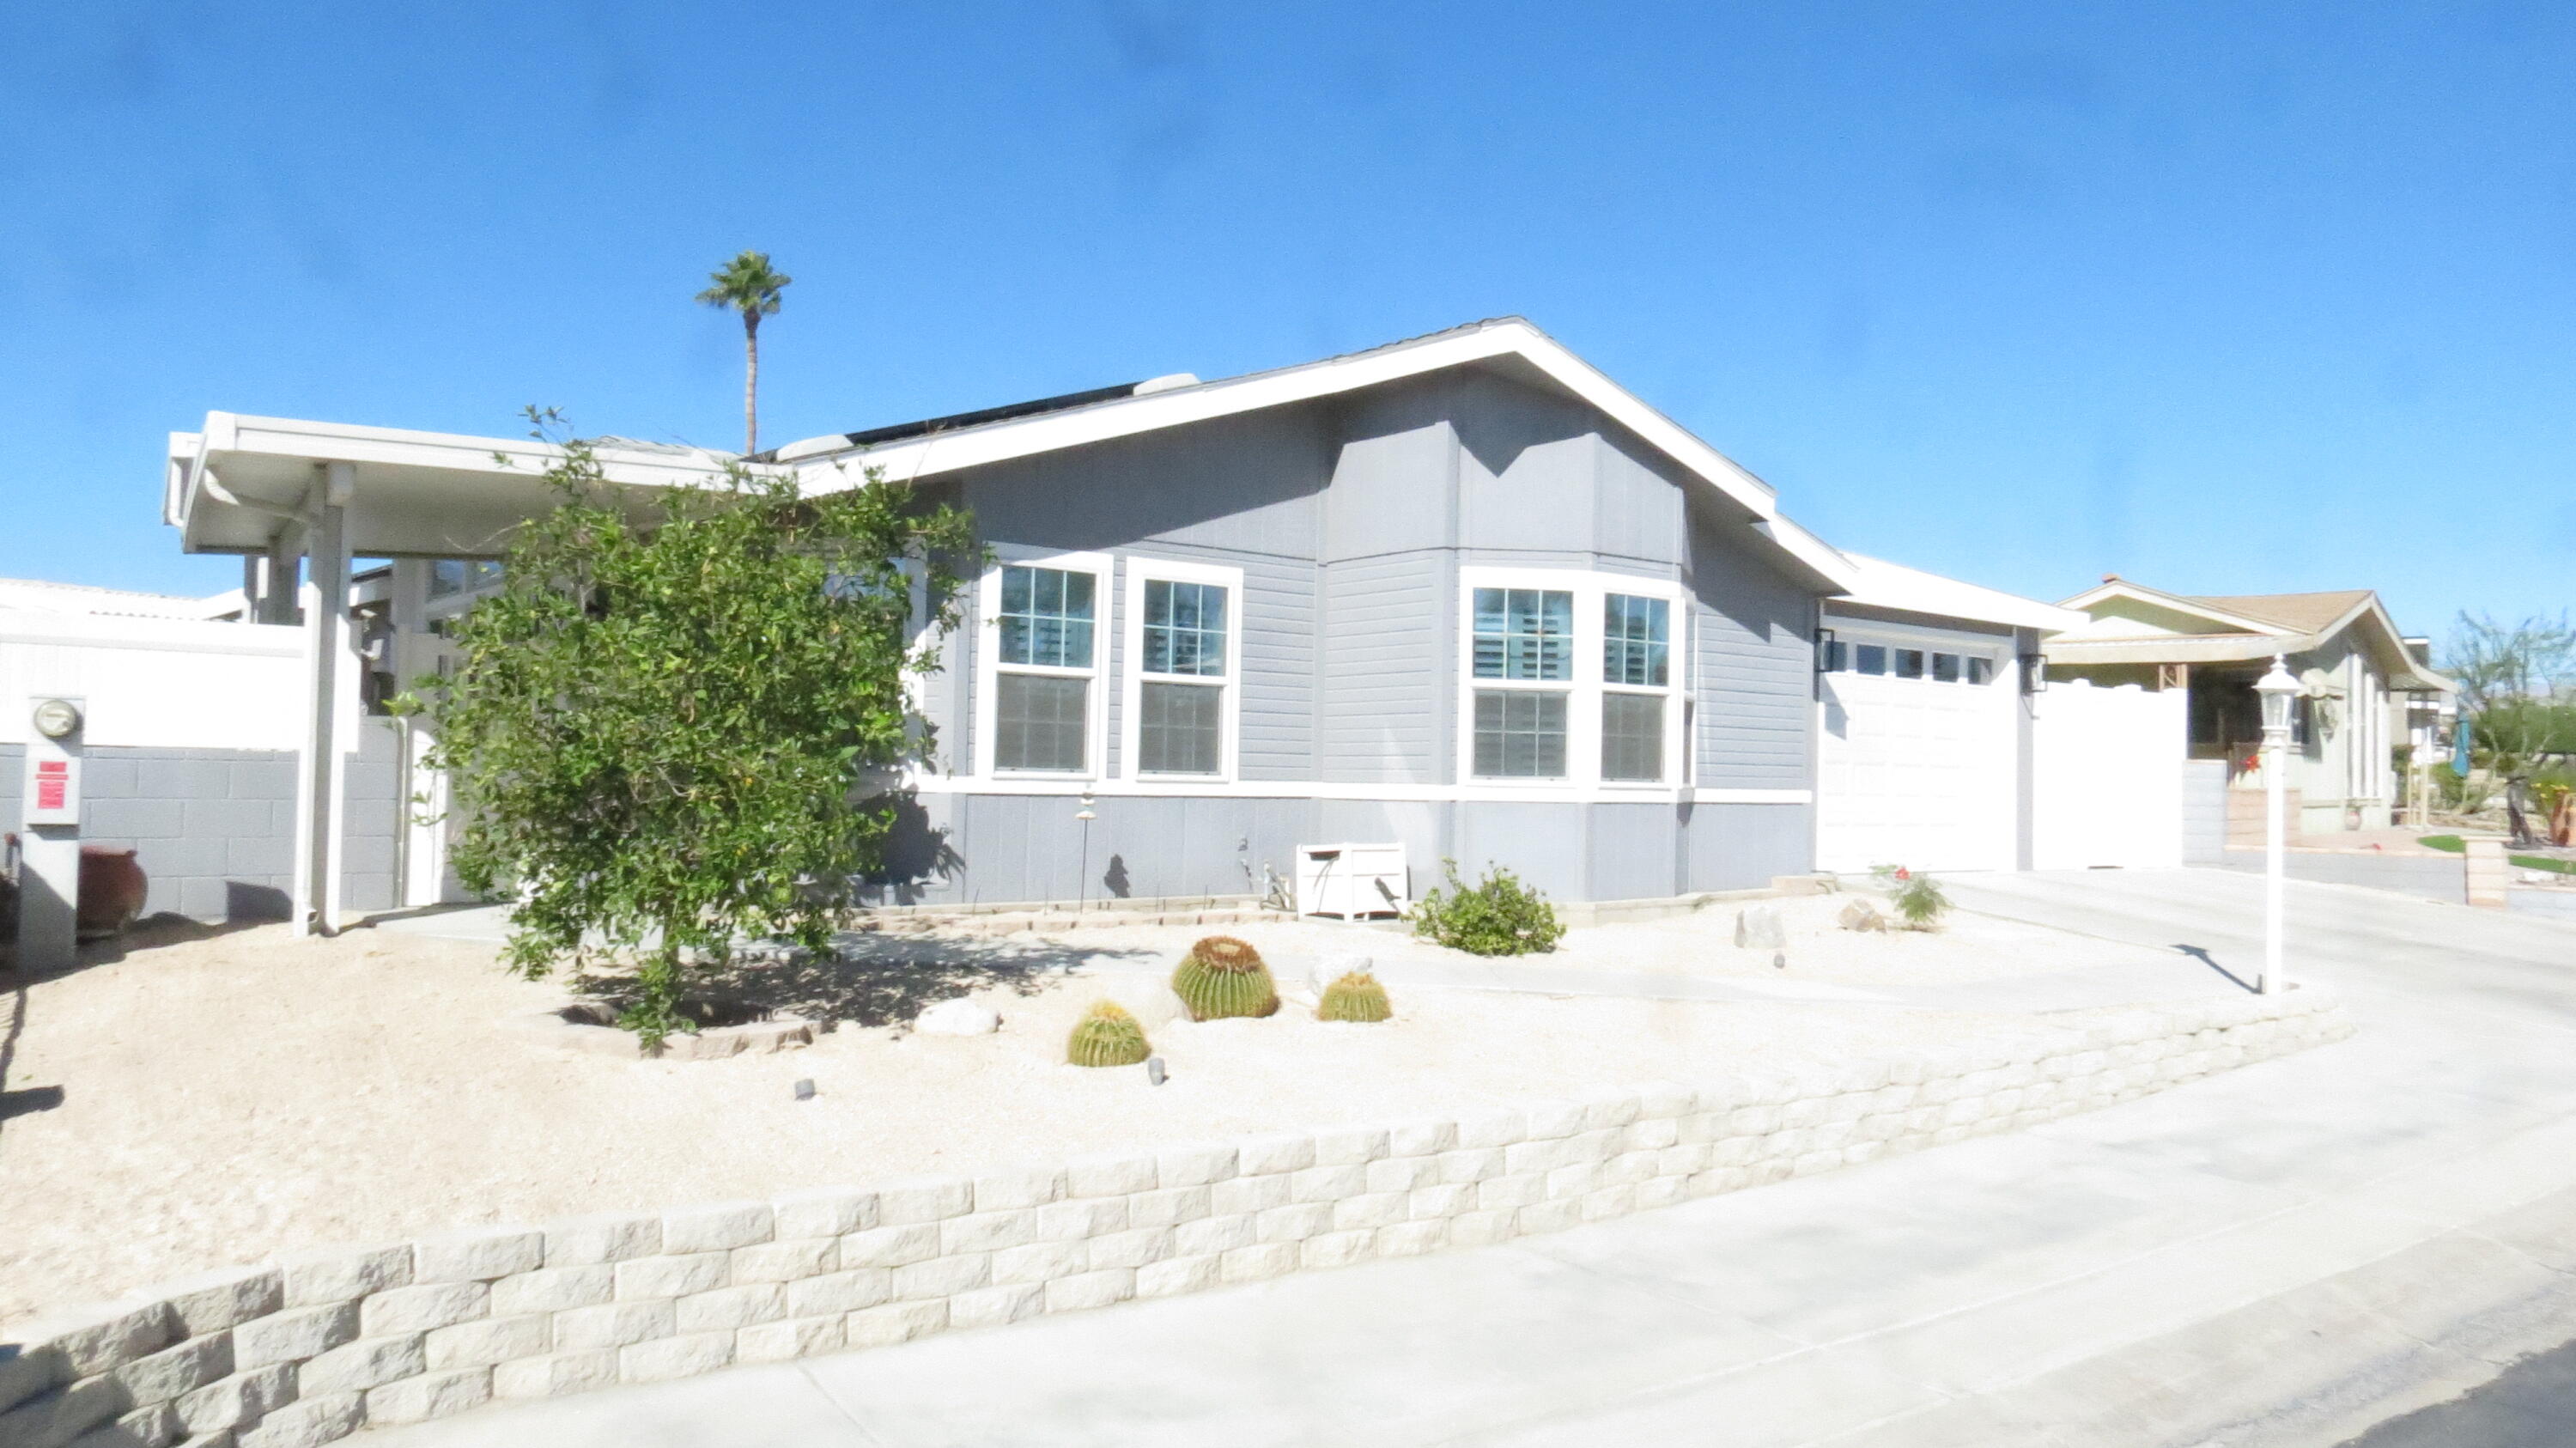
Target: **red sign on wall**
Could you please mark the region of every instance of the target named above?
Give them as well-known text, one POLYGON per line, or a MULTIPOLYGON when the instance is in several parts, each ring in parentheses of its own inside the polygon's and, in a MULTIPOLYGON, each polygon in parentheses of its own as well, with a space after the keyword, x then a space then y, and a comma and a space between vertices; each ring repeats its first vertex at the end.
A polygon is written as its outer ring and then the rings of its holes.
POLYGON ((36 785, 36 808, 41 811, 60 811, 66 808, 70 768, 68 761, 38 761, 36 785))

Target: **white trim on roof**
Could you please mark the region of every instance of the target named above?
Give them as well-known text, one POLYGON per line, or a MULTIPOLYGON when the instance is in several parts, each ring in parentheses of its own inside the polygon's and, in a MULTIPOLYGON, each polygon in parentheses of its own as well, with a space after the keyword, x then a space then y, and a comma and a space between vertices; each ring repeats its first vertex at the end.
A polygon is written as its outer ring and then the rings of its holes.
POLYGON ((1863 555, 1845 554, 1857 577, 1843 597, 1827 599, 1827 608, 1844 603, 2031 629, 2044 633, 2061 633, 2081 627, 2088 619, 2082 611, 2053 605, 1863 555))
POLYGON ((2200 617, 2246 632, 2285 637, 2299 634, 2300 630, 2218 609, 2182 596, 2173 595, 2125 580, 2113 579, 2062 601, 2059 607, 2088 613, 2092 605, 2115 596, 2128 598, 2200 617))
POLYGON ((1512 318, 1343 357, 895 441, 868 448, 849 448, 796 461, 801 485, 818 491, 854 485, 861 469, 880 469, 889 480, 906 481, 1346 392, 1507 355, 1521 359, 1654 446, 1766 524, 1783 549, 1839 585, 1852 571, 1842 556, 1780 515, 1774 490, 1527 322, 1512 318))

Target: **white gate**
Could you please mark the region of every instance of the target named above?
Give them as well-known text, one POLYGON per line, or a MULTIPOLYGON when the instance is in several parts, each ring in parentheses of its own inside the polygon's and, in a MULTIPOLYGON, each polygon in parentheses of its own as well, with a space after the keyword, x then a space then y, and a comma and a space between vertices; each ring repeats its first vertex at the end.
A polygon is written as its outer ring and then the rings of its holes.
POLYGON ((2035 698, 2033 863, 2035 868, 2172 867, 2182 864, 2184 832, 2184 763, 2187 741, 2187 691, 2148 690, 2132 684, 2103 689, 2081 681, 2055 681, 2035 698))

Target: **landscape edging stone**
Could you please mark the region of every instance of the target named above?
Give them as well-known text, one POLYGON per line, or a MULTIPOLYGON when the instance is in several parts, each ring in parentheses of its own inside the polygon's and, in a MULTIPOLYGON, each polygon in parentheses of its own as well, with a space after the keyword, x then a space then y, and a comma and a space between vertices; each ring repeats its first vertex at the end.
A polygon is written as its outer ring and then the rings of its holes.
POLYGON ((17 1344, 0 1343, 0 1448, 74 1448, 102 1429, 117 1442, 204 1448, 326 1443, 372 1423, 411 1423, 499 1400, 527 1399, 910 1340, 934 1333, 1547 1232, 2056 1119, 2352 1035, 2331 993, 2312 989, 2124 1010, 2080 1028, 2044 1025, 1998 1042, 1838 1067, 1746 1072, 1693 1086, 1668 1082, 1436 1117, 1102 1154, 1055 1164, 563 1220, 543 1227, 478 1227, 385 1246, 319 1249, 280 1262, 199 1275, 109 1304, 21 1323, 17 1344))

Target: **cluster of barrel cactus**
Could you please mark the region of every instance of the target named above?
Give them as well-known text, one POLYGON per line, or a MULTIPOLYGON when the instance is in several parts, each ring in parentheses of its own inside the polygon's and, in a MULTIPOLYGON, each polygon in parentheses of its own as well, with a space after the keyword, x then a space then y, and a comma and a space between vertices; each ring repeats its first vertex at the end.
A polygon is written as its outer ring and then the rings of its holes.
POLYGON ((1172 988, 1194 1021, 1239 1017, 1265 1017, 1277 1013, 1280 1003, 1273 979, 1258 952, 1248 943, 1232 936, 1209 936, 1198 941, 1184 957, 1172 976, 1172 988))
POLYGON ((1133 1065, 1146 1061, 1151 1048, 1142 1026, 1129 1012, 1110 1000, 1095 1003, 1073 1029, 1068 1046, 1068 1061, 1076 1066, 1101 1067, 1133 1065))
MULTIPOLYGON (((1256 948, 1232 936, 1207 936, 1194 944, 1175 969, 1170 988, 1194 1021, 1266 1017, 1276 1014, 1282 1005, 1274 980, 1256 948)), ((1094 1004, 1073 1030, 1068 1047, 1068 1061, 1078 1066, 1121 1066, 1147 1062, 1152 1050, 1142 1025, 1116 1002, 1104 1000, 1094 1004)), ((1347 971, 1323 989, 1315 1012, 1319 1021, 1373 1023, 1390 1020, 1392 1013, 1387 991, 1366 968, 1347 971)))

